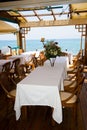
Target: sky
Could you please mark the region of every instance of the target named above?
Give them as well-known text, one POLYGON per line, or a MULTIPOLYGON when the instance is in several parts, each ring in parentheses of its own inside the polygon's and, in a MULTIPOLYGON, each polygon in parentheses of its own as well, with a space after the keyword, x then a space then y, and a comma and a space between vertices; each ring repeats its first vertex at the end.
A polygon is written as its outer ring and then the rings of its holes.
POLYGON ((79 31, 75 29, 75 26, 65 26, 67 27, 63 26, 58 26, 60 27, 57 26, 55 27, 47 27, 39 28, 41 27, 37 28, 31 28, 31 31, 28 33, 27 38, 34 39, 32 38, 39 39, 42 37, 46 38, 47 39, 64 39, 67 38, 65 39, 74 38, 80 38, 81 34, 82 33, 77 32, 79 31))
MULTIPOLYGON (((40 27, 36 28, 35 26, 35 28, 31 28, 27 35, 26 34, 26 39, 41 39, 43 37, 46 39, 63 39, 76 38, 80 38, 81 37, 81 33, 77 31, 79 30, 75 29, 75 26, 56 26, 54 27, 40 27)), ((15 40, 16 39, 16 35, 12 34, 3 34, 5 35, 0 35, 0 40, 15 40)), ((15 26, 16 28, 16 25, 15 26)))

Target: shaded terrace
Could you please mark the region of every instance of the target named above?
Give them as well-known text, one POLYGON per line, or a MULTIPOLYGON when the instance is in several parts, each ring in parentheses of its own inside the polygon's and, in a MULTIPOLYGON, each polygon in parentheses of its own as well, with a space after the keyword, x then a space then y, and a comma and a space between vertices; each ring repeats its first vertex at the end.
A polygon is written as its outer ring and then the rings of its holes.
MULTIPOLYGON (((17 0, 18 5, 15 8, 15 5, 16 1, 10 2, 10 6, 8 1, 7 3, 6 1, 7 8, 5 7, 5 3, 4 1, 4 5, 2 1, 1 0, 2 4, 1 2, 0 16, 0 20, 9 21, 7 22, 17 23, 19 27, 19 31, 17 33, 16 31, 18 38, 18 46, 20 46, 20 48, 25 50, 26 52, 26 39, 25 37, 28 32, 29 32, 32 27, 42 27, 59 26, 65 26, 74 25, 76 30, 77 28, 79 33, 80 31, 81 33, 81 40, 82 40, 84 36, 85 40, 85 61, 86 63, 87 56, 86 47, 87 42, 86 44, 87 30, 87 11, 87 3, 75 3, 75 5, 73 1, 72 3, 66 2, 69 4, 55 4, 53 1, 53 4, 48 2, 49 3, 43 3, 43 7, 41 3, 39 4, 41 5, 36 5, 36 6, 31 4, 31 6, 26 6, 26 7, 22 5, 22 1, 20 6, 18 6, 19 4, 17 0)), ((27 3, 28 1, 24 2, 27 3)))

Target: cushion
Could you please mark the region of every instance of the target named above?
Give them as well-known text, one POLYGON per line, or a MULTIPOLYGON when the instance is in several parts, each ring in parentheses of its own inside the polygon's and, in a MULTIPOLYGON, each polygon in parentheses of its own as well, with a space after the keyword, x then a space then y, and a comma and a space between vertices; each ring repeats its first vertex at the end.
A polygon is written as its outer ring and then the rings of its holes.
POLYGON ((67 71, 73 71, 75 69, 73 68, 68 68, 67 71))
POLYGON ((66 79, 64 80, 69 80, 72 79, 70 80, 75 80, 76 77, 74 73, 72 74, 68 74, 66 79))
MULTIPOLYGON (((16 95, 16 90, 14 89, 9 92, 10 96, 11 95, 15 97, 16 95)), ((8 94, 9 99, 10 97, 8 94)))
MULTIPOLYGON (((69 97, 70 97, 72 93, 61 91, 63 92, 60 92, 61 101, 63 101, 69 97)), ((77 99, 77 96, 75 94, 71 99, 66 102, 67 103, 75 103, 77 99)))
POLYGON ((77 82, 72 80, 67 81, 69 80, 64 80, 64 86, 65 86, 75 83, 73 82, 77 82))

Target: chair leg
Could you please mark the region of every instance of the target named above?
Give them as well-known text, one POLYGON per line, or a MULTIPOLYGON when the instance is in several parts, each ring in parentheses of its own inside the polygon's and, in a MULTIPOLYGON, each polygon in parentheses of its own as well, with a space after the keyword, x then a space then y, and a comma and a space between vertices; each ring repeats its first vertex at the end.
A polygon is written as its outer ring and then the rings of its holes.
POLYGON ((7 99, 7 116, 8 118, 14 116, 15 116, 14 107, 14 101, 10 100, 12 99, 7 99))
POLYGON ((73 120, 75 123, 75 127, 77 124, 77 103, 76 103, 73 108, 73 120))

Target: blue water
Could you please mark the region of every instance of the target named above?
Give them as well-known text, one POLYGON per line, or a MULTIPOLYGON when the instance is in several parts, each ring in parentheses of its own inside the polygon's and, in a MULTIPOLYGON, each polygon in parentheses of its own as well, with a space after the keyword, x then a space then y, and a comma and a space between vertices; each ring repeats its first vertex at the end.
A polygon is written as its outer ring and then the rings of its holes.
MULTIPOLYGON (((74 53, 72 54, 77 54, 80 49, 80 41, 81 43, 80 39, 53 39, 51 40, 57 41, 59 46, 61 47, 62 51, 65 51, 67 48, 67 51, 74 53)), ((43 48, 43 44, 39 41, 41 40, 26 40, 26 51, 27 51, 42 50, 43 48)), ((8 45, 12 47, 16 47, 17 45, 17 41, 15 40, 10 40, 12 41, 6 40, 0 40, 0 49, 2 49, 4 47, 8 46, 8 45)))

